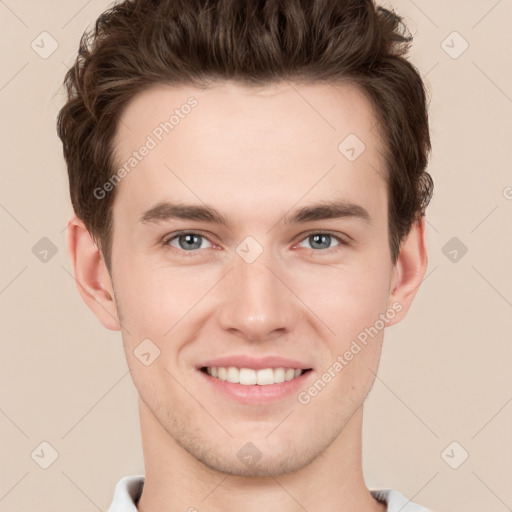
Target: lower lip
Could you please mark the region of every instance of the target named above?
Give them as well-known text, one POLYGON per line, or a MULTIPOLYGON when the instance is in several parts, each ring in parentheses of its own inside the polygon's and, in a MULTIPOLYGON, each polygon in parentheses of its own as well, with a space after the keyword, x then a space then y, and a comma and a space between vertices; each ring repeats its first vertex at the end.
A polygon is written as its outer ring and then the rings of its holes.
POLYGON ((243 404, 264 404, 278 401, 293 395, 297 395, 301 387, 304 387, 306 381, 313 374, 313 370, 307 371, 300 376, 291 380, 276 384, 262 385, 245 385, 237 383, 232 383, 215 378, 200 370, 198 370, 202 377, 213 386, 215 390, 243 404))

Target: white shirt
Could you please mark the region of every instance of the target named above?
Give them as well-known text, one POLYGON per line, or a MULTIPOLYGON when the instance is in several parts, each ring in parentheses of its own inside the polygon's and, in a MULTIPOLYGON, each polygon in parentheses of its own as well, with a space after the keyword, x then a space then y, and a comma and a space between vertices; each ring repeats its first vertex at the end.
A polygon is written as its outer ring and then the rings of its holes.
MULTIPOLYGON (((142 493, 144 482, 144 475, 124 476, 116 485, 112 502, 107 512, 138 512, 136 505, 142 493)), ((382 490, 370 490, 372 496, 377 499, 383 501, 387 504, 387 512, 431 512, 430 510, 417 504, 411 502, 396 490, 388 489, 382 490)))

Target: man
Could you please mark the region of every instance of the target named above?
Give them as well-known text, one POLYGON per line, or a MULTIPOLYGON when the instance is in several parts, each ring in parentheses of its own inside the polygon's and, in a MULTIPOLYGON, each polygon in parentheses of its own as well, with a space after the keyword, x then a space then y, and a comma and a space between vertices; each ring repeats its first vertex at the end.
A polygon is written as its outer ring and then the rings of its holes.
POLYGON ((118 482, 110 511, 325 511, 329 512, 426 511, 393 489, 369 490, 364 483, 361 457, 362 407, 376 376, 385 328, 404 319, 427 269, 424 214, 434 186, 426 168, 430 146, 425 91, 416 69, 405 59, 408 40, 400 32, 400 18, 368 0, 286 0, 136 0, 115 5, 98 19, 94 32, 83 37, 77 61, 66 77, 68 101, 59 114, 58 127, 68 168, 74 216, 68 223, 68 246, 80 295, 106 328, 121 331, 128 365, 137 389, 146 474, 127 477, 118 482))

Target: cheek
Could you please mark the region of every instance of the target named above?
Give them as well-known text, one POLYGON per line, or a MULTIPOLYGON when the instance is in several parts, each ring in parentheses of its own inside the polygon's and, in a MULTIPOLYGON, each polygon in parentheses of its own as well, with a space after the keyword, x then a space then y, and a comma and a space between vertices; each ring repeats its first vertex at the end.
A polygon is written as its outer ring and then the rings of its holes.
POLYGON ((139 267, 134 260, 128 265, 119 268, 119 284, 116 288, 116 294, 126 327, 129 332, 128 338, 133 337, 130 343, 136 343, 145 338, 154 339, 162 344, 182 329, 200 311, 203 305, 202 301, 220 277, 213 269, 209 271, 198 266, 176 268, 166 267, 147 267, 141 261, 139 267))
POLYGON ((293 289, 312 311, 326 323, 336 334, 336 339, 343 343, 355 336, 363 329, 373 324, 385 310, 387 306, 388 292, 389 270, 382 268, 378 265, 374 265, 370 262, 354 265, 338 266, 318 265, 313 271, 303 272, 299 279, 294 280, 293 289))

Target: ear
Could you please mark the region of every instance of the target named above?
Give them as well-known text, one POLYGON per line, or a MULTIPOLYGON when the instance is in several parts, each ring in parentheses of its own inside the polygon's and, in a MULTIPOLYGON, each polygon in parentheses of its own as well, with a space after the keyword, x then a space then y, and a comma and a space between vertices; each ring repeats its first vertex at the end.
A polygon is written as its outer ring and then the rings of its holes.
POLYGON ((81 297, 104 326, 111 330, 121 330, 116 304, 114 298, 114 292, 112 282, 102 255, 82 220, 74 215, 69 221, 67 227, 67 241, 68 251, 73 268, 76 283, 81 297))
POLYGON ((413 224, 410 231, 402 242, 398 259, 393 270, 393 276, 390 285, 390 293, 388 301, 388 307, 398 311, 394 318, 389 320, 386 325, 390 326, 399 322, 405 317, 422 282, 428 265, 426 238, 425 217, 423 217, 413 224), (395 308, 391 307, 395 303, 395 308), (401 308, 396 306, 401 304, 401 308))

